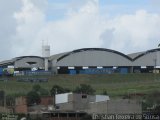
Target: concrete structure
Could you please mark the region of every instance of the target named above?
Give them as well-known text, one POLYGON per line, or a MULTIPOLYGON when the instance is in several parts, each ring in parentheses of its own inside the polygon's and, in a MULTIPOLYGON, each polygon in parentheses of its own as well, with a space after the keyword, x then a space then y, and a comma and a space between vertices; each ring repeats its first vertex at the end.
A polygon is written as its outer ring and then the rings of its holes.
POLYGON ((55 111, 53 112, 44 112, 42 115, 42 119, 45 120, 82 120, 82 118, 87 114, 85 112, 81 112, 67 111, 59 111, 61 112, 57 111, 58 112, 55 111))
POLYGON ((27 106, 27 98, 22 96, 23 97, 20 97, 16 98, 15 103, 15 113, 25 113, 23 114, 32 113, 37 113, 38 111, 38 114, 42 114, 40 113, 47 111, 45 112, 53 110, 53 106, 54 100, 52 96, 47 96, 41 97, 41 101, 39 105, 31 106, 27 106))
POLYGON ((35 67, 43 69, 52 71, 55 74, 108 74, 116 72, 119 73, 140 72, 153 72, 155 68, 158 72, 160 69, 160 50, 159 48, 137 53, 126 55, 117 51, 103 48, 86 48, 74 50, 70 52, 67 52, 54 55, 50 56, 50 47, 48 46, 43 46, 42 48, 44 52, 42 57, 34 56, 25 56, 14 58, 10 60, 0 62, 0 67, 5 67, 9 65, 13 65, 16 69, 20 70, 22 69, 23 70, 35 67))
POLYGON ((108 96, 104 95, 94 95, 78 94, 70 93, 66 93, 64 94, 58 94, 55 99, 57 111, 82 111, 91 114, 95 114, 93 113, 100 114, 134 114, 132 113, 141 114, 142 112, 142 108, 141 103, 135 100, 124 99, 110 100, 108 96))
POLYGON ((23 113, 32 115, 36 117, 38 116, 43 118, 43 120, 49 120, 47 119, 54 120, 68 120, 66 119, 73 120, 80 120, 87 114, 92 115, 90 116, 95 117, 98 115, 104 115, 102 114, 109 115, 113 115, 120 114, 118 115, 127 114, 142 114, 142 108, 141 103, 133 99, 118 99, 110 100, 109 96, 103 95, 91 95, 81 94, 70 93, 66 93, 62 94, 57 94, 54 99, 50 97, 45 97, 41 98, 41 102, 40 105, 35 105, 28 107, 27 108, 26 101, 26 97, 20 97, 16 99, 15 113, 23 113), (53 100, 55 100, 55 105, 53 108, 53 100), (49 107, 54 109, 48 109, 49 107))
POLYGON ((44 63, 45 71, 48 71, 48 60, 50 56, 50 46, 48 45, 42 45, 42 56, 44 59, 44 63))
POLYGON ((90 108, 93 104, 98 103, 104 101, 110 100, 109 99, 109 97, 108 96, 100 95, 92 95, 80 94, 66 93, 64 94, 59 94, 55 96, 55 103, 58 109, 57 110, 73 111, 87 111, 87 109, 92 109, 90 108))
POLYGON ((40 105, 48 106, 49 105, 53 105, 54 104, 54 100, 52 96, 42 96, 41 99, 40 105))
POLYGON ((135 100, 136 99, 114 99, 116 100, 112 100, 108 101, 108 114, 127 114, 125 113, 130 114, 138 113, 136 114, 142 114, 142 107, 140 102, 135 100))
POLYGON ((50 46, 48 45, 42 45, 42 57, 47 58, 51 57, 50 56, 50 46))
POLYGON ((11 109, 0 106, 0 113, 13 113, 13 110, 11 109))
POLYGON ((26 97, 18 97, 17 99, 16 97, 15 104, 15 112, 18 113, 23 113, 27 114, 28 113, 28 109, 27 104, 26 97))

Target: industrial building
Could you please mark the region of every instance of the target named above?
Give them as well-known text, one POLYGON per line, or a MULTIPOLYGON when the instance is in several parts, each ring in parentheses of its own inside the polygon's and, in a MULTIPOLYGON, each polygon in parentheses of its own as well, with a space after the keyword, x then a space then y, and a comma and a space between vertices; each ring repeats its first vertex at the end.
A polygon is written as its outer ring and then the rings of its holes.
POLYGON ((14 66, 15 71, 35 70, 50 71, 54 74, 101 74, 122 73, 137 73, 137 72, 141 73, 148 72, 146 73, 157 71, 155 72, 159 72, 160 66, 160 49, 158 48, 136 53, 126 55, 120 52, 114 50, 102 48, 87 48, 79 49, 68 52, 58 54, 50 56, 50 47, 51 46, 47 45, 46 46, 42 46, 42 57, 38 56, 24 56, 13 58, 13 59, 0 62, 0 68, 5 68, 9 66, 14 66))

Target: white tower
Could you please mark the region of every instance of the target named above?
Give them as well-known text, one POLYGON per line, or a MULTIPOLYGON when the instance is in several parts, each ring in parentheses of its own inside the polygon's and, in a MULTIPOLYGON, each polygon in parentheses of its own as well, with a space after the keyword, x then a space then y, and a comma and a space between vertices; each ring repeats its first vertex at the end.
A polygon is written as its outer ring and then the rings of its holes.
POLYGON ((48 71, 48 59, 50 56, 50 46, 48 45, 44 45, 42 42, 42 58, 43 56, 45 60, 44 63, 45 67, 44 65, 45 68, 45 71, 48 71))

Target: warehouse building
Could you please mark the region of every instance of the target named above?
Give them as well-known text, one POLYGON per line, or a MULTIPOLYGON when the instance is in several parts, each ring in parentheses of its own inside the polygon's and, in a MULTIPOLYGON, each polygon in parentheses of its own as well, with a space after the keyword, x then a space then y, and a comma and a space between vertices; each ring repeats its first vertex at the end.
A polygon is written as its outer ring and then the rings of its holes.
POLYGON ((160 68, 160 50, 159 48, 131 54, 127 55, 124 54, 120 52, 114 50, 102 48, 86 48, 74 50, 70 52, 67 52, 54 55, 50 56, 50 48, 51 47, 47 46, 43 49, 47 51, 42 53, 45 54, 41 57, 37 56, 25 56, 13 58, 13 59, 0 62, 0 67, 3 68, 10 66, 14 66, 14 67, 16 71, 33 70, 34 67, 36 71, 37 70, 41 70, 50 71, 54 74, 103 74, 120 73, 124 73, 141 72, 141 73, 145 72, 149 73, 150 72, 159 72, 160 68))

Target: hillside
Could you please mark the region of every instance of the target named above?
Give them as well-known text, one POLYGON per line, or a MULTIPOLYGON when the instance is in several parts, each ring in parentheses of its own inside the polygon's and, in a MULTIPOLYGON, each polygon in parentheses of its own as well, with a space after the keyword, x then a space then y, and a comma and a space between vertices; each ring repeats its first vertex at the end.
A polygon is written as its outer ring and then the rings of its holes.
MULTIPOLYGON (((98 93, 102 93, 105 89, 109 95, 112 96, 118 96, 130 93, 146 93, 154 91, 160 89, 160 75, 158 74, 110 74, 108 75, 65 75, 45 76, 28 76, 31 77, 48 77, 49 81, 45 83, 39 83, 23 82, 19 82, 15 81, 20 77, 9 77, 7 82, 1 81, 0 82, 0 90, 4 90, 8 93, 6 94, 23 94, 27 93, 31 89, 34 84, 40 84, 42 87, 48 89, 46 90, 50 90, 51 89, 53 85, 59 85, 65 88, 73 89, 80 84, 88 84, 92 86, 96 91, 98 93)), ((0 80, 6 79, 1 77, 0 80)), ((25 77, 29 77, 27 76, 22 76, 25 77)))

